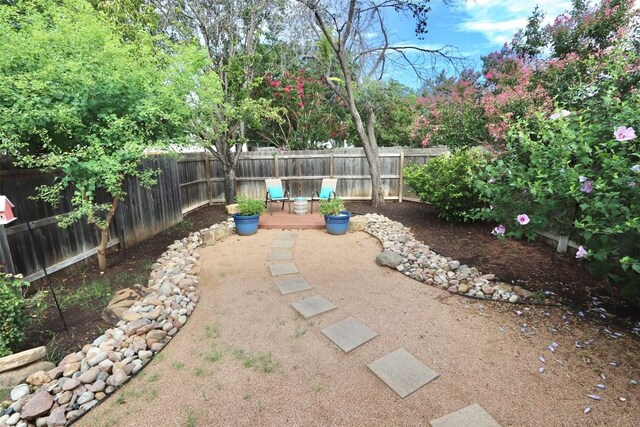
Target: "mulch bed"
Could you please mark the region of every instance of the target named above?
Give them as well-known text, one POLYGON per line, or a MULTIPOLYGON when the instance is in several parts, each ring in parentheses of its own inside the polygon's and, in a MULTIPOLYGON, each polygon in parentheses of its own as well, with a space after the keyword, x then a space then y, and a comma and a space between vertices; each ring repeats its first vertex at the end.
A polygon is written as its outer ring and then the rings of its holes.
MULTIPOLYGON (((503 281, 519 285, 533 291, 551 291, 564 303, 576 309, 589 309, 593 296, 603 300, 608 311, 617 315, 612 321, 637 321, 640 316, 637 311, 619 303, 619 299, 609 297, 604 282, 590 276, 583 264, 570 255, 557 254, 553 248, 540 242, 525 242, 510 240, 502 241, 489 234, 495 225, 486 223, 449 223, 439 218, 431 206, 412 202, 399 203, 389 202, 380 208, 373 208, 369 202, 349 202, 346 207, 354 213, 380 213, 409 227, 417 239, 423 241, 439 254, 456 259, 465 264, 476 267, 482 272, 495 274, 503 281)), ((47 345, 53 359, 63 356, 96 338, 104 330, 112 326, 100 319, 103 304, 89 302, 84 308, 71 306, 63 313, 70 331, 66 333, 52 301, 50 308, 40 323, 29 330, 23 347, 28 348, 40 345, 47 345)), ((111 277, 143 276, 153 262, 175 241, 187 236, 190 231, 199 230, 226 219, 227 215, 222 204, 201 208, 188 214, 182 223, 126 250, 113 252, 108 257, 110 267, 104 275, 111 277)), ((92 259, 89 263, 59 272, 51 276, 51 284, 74 290, 103 277, 98 270, 96 261, 92 259)), ((122 280, 114 287, 114 291, 135 284, 122 280)), ((47 287, 46 283, 42 280, 36 286, 47 287)))

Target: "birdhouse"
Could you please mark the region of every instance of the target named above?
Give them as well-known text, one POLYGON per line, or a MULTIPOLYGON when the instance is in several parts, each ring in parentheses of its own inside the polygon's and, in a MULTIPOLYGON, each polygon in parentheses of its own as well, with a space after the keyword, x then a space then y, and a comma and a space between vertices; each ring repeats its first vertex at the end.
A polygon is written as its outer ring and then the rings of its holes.
POLYGON ((13 214, 12 208, 15 206, 11 202, 6 196, 0 195, 0 225, 8 224, 17 218, 13 214))

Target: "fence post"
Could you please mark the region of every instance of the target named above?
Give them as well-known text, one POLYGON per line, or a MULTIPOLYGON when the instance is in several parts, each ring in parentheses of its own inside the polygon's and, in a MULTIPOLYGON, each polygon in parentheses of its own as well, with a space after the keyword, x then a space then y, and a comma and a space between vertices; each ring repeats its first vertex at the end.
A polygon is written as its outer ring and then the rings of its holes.
POLYGON ((330 164, 329 177, 332 178, 334 177, 334 155, 332 151, 330 154, 330 164))
POLYGON ((279 178, 280 177, 279 170, 278 153, 274 154, 274 170, 275 178, 279 178))
POLYGON ((399 184, 398 186, 399 190, 398 199, 399 203, 403 203, 404 181, 404 171, 403 173, 404 165, 404 151, 403 149, 400 153, 399 170, 399 184))
POLYGON ((558 236, 557 252, 560 253, 566 253, 567 251, 568 246, 569 236, 558 236))
POLYGON ((4 225, 0 225, 0 263, 4 264, 4 272, 15 274, 15 270, 10 250, 4 225))
POLYGON ((211 206, 213 203, 213 189, 209 158, 207 150, 204 153, 204 164, 205 170, 206 188, 208 201, 208 205, 211 206))

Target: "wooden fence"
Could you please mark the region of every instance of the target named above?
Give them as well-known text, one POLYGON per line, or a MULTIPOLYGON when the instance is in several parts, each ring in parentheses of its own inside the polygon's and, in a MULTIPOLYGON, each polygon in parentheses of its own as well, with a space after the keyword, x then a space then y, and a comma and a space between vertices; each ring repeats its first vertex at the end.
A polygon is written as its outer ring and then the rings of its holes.
MULTIPOLYGON (((51 184, 57 175, 34 170, 15 169, 7 159, 0 161, 0 194, 7 196, 15 205, 14 211, 18 220, 0 228, 0 263, 6 271, 21 272, 31 281, 43 277, 42 262, 49 272, 54 272, 96 254, 99 237, 96 230, 82 222, 77 222, 65 229, 58 227, 56 217, 70 211, 71 189, 67 192, 55 208, 43 202, 30 199, 35 194, 37 186, 51 184)), ((144 160, 143 167, 161 170, 156 185, 149 189, 141 188, 134 178, 126 182, 127 197, 120 205, 110 229, 111 239, 108 246, 119 245, 121 249, 135 244, 181 221, 184 214, 201 206, 224 201, 224 176, 220 162, 207 153, 191 153, 178 156, 156 156, 144 160)), ((265 197, 265 178, 280 177, 292 196, 310 197, 320 186, 322 178, 338 178, 337 194, 348 201, 370 199, 371 187, 368 165, 362 149, 336 149, 320 151, 268 152, 261 151, 244 153, 240 156, 237 175, 238 193, 257 198, 265 197)), ((418 149, 396 148, 381 148, 379 153, 385 200, 414 200, 414 195, 404 186, 402 169, 409 163, 424 164, 430 158, 447 152, 447 148, 418 149)), ((102 195, 102 201, 108 201, 107 195, 102 195)))
MULTIPOLYGON (((310 197, 314 192, 319 190, 322 178, 338 178, 337 195, 346 200, 366 200, 371 198, 371 184, 368 164, 362 149, 335 149, 319 151, 315 150, 286 152, 282 153, 258 151, 243 153, 239 160, 237 176, 237 193, 256 198, 264 198, 266 190, 264 180, 268 178, 281 178, 286 189, 295 197, 310 197)), ((224 202, 224 175, 219 161, 204 154, 188 154, 178 161, 180 168, 180 186, 184 212, 214 202, 224 202)), ((381 148, 379 154, 385 200, 415 200, 415 197, 404 184, 403 168, 410 163, 423 164, 430 158, 448 152, 445 147, 425 149, 395 148, 381 148)))

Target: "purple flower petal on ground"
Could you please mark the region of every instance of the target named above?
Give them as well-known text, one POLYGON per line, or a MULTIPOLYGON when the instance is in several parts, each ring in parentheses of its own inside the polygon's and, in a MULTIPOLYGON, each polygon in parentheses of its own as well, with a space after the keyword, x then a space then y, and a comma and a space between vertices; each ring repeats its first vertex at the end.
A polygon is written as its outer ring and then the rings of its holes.
POLYGON ((630 168, 633 172, 638 173, 640 173, 640 164, 638 164, 634 165, 634 166, 630 168))
POLYGON ((590 193, 591 193, 593 189, 591 181, 588 180, 584 182, 580 189, 581 192, 590 193))
POLYGON ((527 225, 530 221, 530 219, 528 215, 526 214, 520 214, 516 218, 520 225, 527 225))
POLYGON ((579 182, 583 183, 583 182, 587 181, 587 177, 583 176, 579 176, 579 182))
POLYGON ((560 118, 560 114, 556 113, 552 113, 554 114, 551 114, 549 118, 552 120, 558 120, 556 119, 560 118))
POLYGON ((587 253, 586 249, 581 245, 580 245, 576 254, 576 258, 578 258, 578 259, 583 257, 588 254, 587 253))
POLYGON ((633 139, 636 137, 635 130, 631 127, 628 128, 624 126, 619 126, 614 132, 614 137, 619 141, 625 141, 633 139))
POLYGON ((493 184, 491 183, 495 183, 495 180, 492 176, 488 181, 488 183, 493 184))
POLYGON ((500 225, 494 228, 492 232, 493 235, 503 235, 506 231, 506 229, 504 225, 500 224, 500 225))

